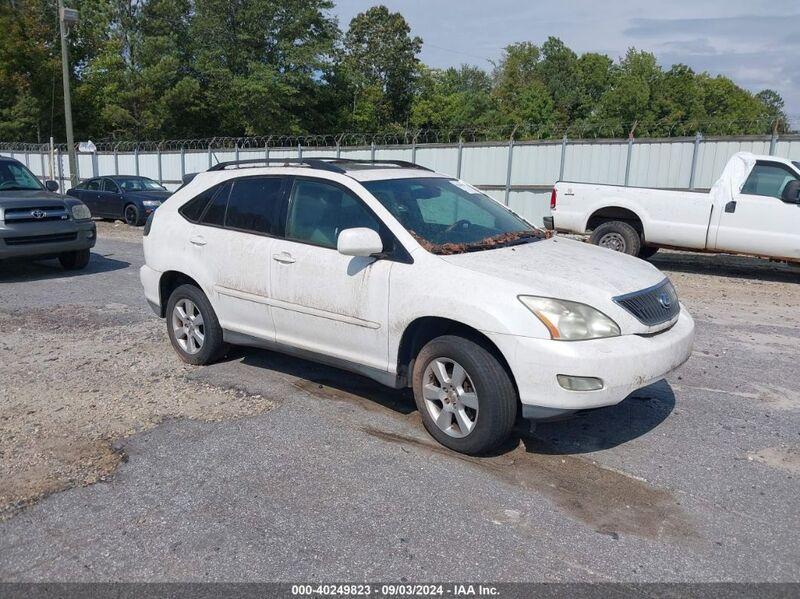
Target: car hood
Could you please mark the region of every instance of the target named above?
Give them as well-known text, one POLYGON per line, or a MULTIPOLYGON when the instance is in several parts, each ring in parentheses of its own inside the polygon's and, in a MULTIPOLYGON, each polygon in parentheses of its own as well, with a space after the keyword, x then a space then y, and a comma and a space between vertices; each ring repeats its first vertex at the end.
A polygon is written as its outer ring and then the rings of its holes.
POLYGON ((33 208, 56 205, 63 205, 63 197, 58 194, 43 190, 10 190, 8 191, 0 191, 0 208, 33 208))
POLYGON ((168 191, 129 191, 125 192, 125 196, 129 198, 143 200, 155 200, 163 202, 172 194, 168 191))
POLYGON ((560 237, 555 237, 546 240, 491 250, 440 256, 449 263, 507 281, 519 286, 519 294, 538 295, 586 303, 602 310, 609 309, 614 311, 612 297, 648 288, 664 280, 665 275, 651 264, 640 259, 586 243, 560 237))

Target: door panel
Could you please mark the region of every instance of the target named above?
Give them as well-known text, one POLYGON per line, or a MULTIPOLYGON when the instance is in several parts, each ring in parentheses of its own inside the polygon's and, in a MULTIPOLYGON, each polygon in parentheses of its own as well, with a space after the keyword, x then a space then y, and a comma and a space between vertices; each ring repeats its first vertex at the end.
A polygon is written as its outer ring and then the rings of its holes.
POLYGON ((271 297, 270 273, 272 252, 275 239, 271 237, 284 193, 285 177, 245 177, 222 186, 206 207, 198 225, 194 226, 187 241, 188 250, 194 257, 193 261, 203 273, 204 283, 212 297, 212 302, 224 329, 241 333, 271 341, 275 339, 275 330, 270 309, 271 297))
POLYGON ((319 180, 299 178, 294 181, 289 203, 285 239, 275 239, 271 255, 272 311, 278 342, 386 371, 388 363, 388 301, 389 279, 393 262, 369 257, 344 256, 335 249, 338 235, 343 229, 366 226, 380 231, 380 222, 352 192, 336 185, 319 180))
POLYGON ((800 259, 800 205, 784 202, 779 198, 787 182, 798 177, 783 164, 759 161, 756 165, 739 193, 721 207, 716 242, 716 250, 746 253, 781 258, 800 259))
POLYGON ((271 276, 273 287, 272 309, 277 341, 283 343, 383 370, 387 369, 388 334, 387 329, 389 276, 393 262, 374 258, 345 256, 332 249, 276 239, 272 249, 271 276))
POLYGON ((111 216, 123 216, 123 207, 120 194, 117 185, 109 179, 103 179, 101 189, 98 195, 98 203, 100 211, 104 214, 111 216))

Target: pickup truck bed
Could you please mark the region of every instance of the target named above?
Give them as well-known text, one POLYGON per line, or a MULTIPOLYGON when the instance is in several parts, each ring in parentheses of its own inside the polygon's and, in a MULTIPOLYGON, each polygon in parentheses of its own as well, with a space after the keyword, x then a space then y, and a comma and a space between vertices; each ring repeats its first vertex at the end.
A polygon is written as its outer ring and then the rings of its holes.
POLYGON ((560 181, 554 186, 551 198, 551 217, 545 219, 546 226, 557 231, 591 235, 591 241, 598 245, 646 258, 662 247, 719 252, 747 254, 789 261, 800 261, 800 168, 791 161, 775 157, 738 153, 731 158, 720 177, 710 191, 661 189, 560 181))

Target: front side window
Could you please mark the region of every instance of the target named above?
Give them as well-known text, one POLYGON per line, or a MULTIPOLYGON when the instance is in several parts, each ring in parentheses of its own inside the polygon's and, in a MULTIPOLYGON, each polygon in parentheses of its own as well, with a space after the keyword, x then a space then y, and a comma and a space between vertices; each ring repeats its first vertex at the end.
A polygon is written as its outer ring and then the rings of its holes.
POLYGON ((235 180, 229 199, 225 222, 226 227, 262 234, 274 234, 280 211, 281 194, 284 179, 280 177, 252 177, 235 180))
POLYGON ((773 197, 778 199, 782 199, 782 193, 787 183, 798 179, 797 175, 784 165, 776 163, 759 162, 753 168, 741 190, 741 194, 755 195, 773 197))
POLYGON ((157 182, 145 177, 131 177, 129 178, 119 179, 119 184, 122 189, 127 192, 144 191, 166 191, 166 188, 157 182))
POLYGON ((42 186, 37 179, 28 169, 21 165, 10 162, 0 162, 0 191, 21 190, 41 190, 42 186))
MULTIPOLYGON (((286 227, 286 238, 328 248, 336 248, 339 233, 347 228, 366 227, 382 233, 381 223, 369 209, 355 196, 339 187, 320 181, 297 179, 294 184, 291 195, 289 211, 286 227)), ((384 239, 385 246, 388 241, 384 239)))
POLYGON ((448 254, 480 250, 533 241, 546 236, 541 232, 478 190, 458 180, 441 178, 411 178, 364 182, 363 184, 409 232, 424 247, 433 253, 448 254))

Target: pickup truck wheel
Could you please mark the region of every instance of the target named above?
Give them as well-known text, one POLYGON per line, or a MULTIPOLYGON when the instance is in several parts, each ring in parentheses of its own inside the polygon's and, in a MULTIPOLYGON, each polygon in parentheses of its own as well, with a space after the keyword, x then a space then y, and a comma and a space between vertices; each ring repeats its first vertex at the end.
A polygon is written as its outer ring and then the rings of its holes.
POLYGON ((436 338, 422 348, 414 362, 413 385, 415 400, 425 428, 441 444, 457 452, 473 455, 490 451, 507 439, 515 421, 517 409, 517 396, 514 386, 507 373, 496 357, 480 345, 466 338, 448 335, 436 338))
POLYGON ((84 250, 80 250, 68 252, 65 252, 59 255, 59 261, 65 270, 77 270, 85 268, 88 264, 90 260, 90 252, 89 248, 84 250))
POLYGON ((166 315, 168 335, 174 348, 182 360, 193 365, 207 365, 220 357, 224 349, 223 333, 217 317, 208 299, 200 289, 193 285, 186 284, 180 286, 173 291, 168 301, 166 315))
POLYGON ((657 253, 659 248, 651 246, 642 246, 639 252, 638 257, 645 260, 648 259, 657 253))
POLYGON ((609 221, 603 223, 593 230, 590 240, 593 244, 627 254, 637 256, 641 249, 641 238, 638 232, 628 223, 621 221, 609 221))

